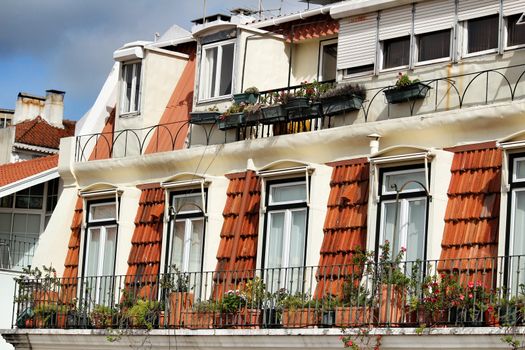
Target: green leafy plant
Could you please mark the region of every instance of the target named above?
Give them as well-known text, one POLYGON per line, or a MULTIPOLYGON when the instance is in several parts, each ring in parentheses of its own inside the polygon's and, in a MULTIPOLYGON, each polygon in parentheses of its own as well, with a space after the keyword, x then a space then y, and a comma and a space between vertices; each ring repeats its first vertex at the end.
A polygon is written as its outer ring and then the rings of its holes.
POLYGON ((199 313, 211 312, 215 312, 220 311, 220 309, 219 305, 216 301, 210 300, 204 300, 202 301, 198 301, 193 304, 193 306, 192 310, 199 313))
POLYGON ((415 79, 411 80, 408 75, 409 74, 404 74, 401 72, 399 72, 398 75, 397 82, 396 80, 395 86, 399 88, 405 87, 419 82, 419 79, 415 79))
POLYGON ((161 304, 157 301, 145 300, 139 299, 127 312, 126 316, 130 319, 133 325, 137 327, 144 327, 148 329, 152 329, 155 323, 158 319, 159 312, 161 311, 161 304))
POLYGON ((208 107, 207 111, 210 112, 219 112, 219 110, 217 106, 215 104, 214 106, 208 107))
POLYGON ((256 278, 248 280, 245 286, 242 291, 246 299, 248 306, 258 306, 268 299, 268 294, 266 290, 266 286, 263 280, 258 277, 254 277, 256 278))
POLYGON ((98 328, 103 328, 111 326, 114 318, 117 314, 117 310, 109 306, 107 306, 98 304, 94 306, 94 307, 90 314, 90 317, 94 326, 98 328))
POLYGON ((259 94, 259 91, 257 87, 253 86, 251 87, 247 87, 249 88, 245 89, 244 93, 247 94, 259 94))
POLYGON ((399 287, 405 287, 410 284, 410 279, 402 269, 402 266, 406 250, 403 246, 401 249, 395 256, 391 256, 390 242, 386 240, 383 245, 380 245, 380 250, 378 262, 376 281, 381 284, 391 285, 399 287))
POLYGON ((219 308, 222 313, 234 313, 246 306, 247 302, 245 295, 241 291, 237 290, 230 290, 224 294, 219 304, 219 308))
POLYGON ((341 84, 331 88, 327 89, 327 90, 319 95, 320 100, 327 99, 337 97, 348 97, 355 96, 361 98, 363 101, 366 97, 366 91, 362 85, 356 84, 341 84))
POLYGON ((224 119, 228 117, 232 114, 239 113, 243 112, 245 107, 246 107, 246 104, 242 103, 238 104, 237 103, 233 103, 221 116, 221 117, 219 118, 224 119))
POLYGON ((295 294, 288 294, 279 300, 279 307, 283 309, 295 310, 303 308, 316 308, 319 306, 319 302, 315 300, 310 299, 309 294, 305 293, 298 292, 295 294))

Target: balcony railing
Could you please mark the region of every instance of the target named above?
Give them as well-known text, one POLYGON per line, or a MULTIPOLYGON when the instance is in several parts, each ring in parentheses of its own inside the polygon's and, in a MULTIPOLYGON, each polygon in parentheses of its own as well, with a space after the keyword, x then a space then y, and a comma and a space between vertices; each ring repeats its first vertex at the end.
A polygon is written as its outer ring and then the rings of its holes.
POLYGON ((0 235, 0 269, 11 269, 20 270, 23 266, 31 265, 35 249, 38 242, 37 238, 22 236, 24 235, 11 235, 10 237, 5 235, 0 235))
MULTIPOLYGON (((388 86, 370 88, 366 90, 366 98, 360 110, 350 112, 351 118, 348 120, 342 116, 326 116, 321 113, 315 118, 306 117, 306 120, 281 122, 269 124, 264 123, 261 118, 257 118, 249 125, 242 125, 231 132, 235 135, 229 139, 224 135, 224 143, 246 139, 263 138, 286 134, 315 131, 354 123, 378 121, 393 118, 427 114, 520 99, 525 97, 525 64, 521 64, 421 81, 429 87, 425 97, 395 104, 388 103, 383 93, 395 86, 388 86)), ((110 158, 115 158, 141 154, 173 150, 185 140, 188 122, 175 122, 138 129, 126 129, 110 133, 101 133, 77 136, 75 156, 76 161, 83 161, 110 158)), ((222 139, 216 135, 221 133, 216 124, 206 126, 194 124, 189 143, 192 147, 192 138, 198 138, 196 144, 207 145, 222 139)), ((302 86, 298 85, 279 89, 261 91, 261 98, 271 103, 274 95, 283 92, 294 92, 302 86)))
POLYGON ((525 324, 524 314, 525 300, 524 280, 525 256, 505 256, 507 257, 406 262, 385 262, 361 261, 354 264, 319 267, 278 268, 246 271, 229 271, 130 276, 106 276, 75 278, 56 278, 47 275, 40 279, 24 278, 16 282, 13 326, 20 328, 110 328, 118 329, 139 328, 186 328, 190 329, 235 328, 378 327, 418 327, 424 323, 427 327, 500 326, 516 326, 525 324))

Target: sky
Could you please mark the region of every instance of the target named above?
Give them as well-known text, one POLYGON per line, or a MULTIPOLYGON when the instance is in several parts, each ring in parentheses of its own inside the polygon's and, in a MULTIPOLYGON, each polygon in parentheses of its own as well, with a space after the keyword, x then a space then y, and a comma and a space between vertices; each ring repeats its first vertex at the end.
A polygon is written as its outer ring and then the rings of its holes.
MULTIPOLYGON (((45 90, 52 89, 65 91, 65 119, 79 120, 94 102, 114 62, 112 56, 113 52, 127 42, 138 40, 153 40, 155 32, 162 34, 174 23, 190 31, 191 20, 202 16, 204 0, 2 0, 2 8, 0 16, 0 108, 14 109, 18 92, 26 92, 45 97, 45 90)), ((241 7, 258 9, 259 0, 206 0, 206 14, 228 13, 230 9, 241 7)), ((263 9, 272 11, 267 15, 278 15, 277 9, 282 7, 282 13, 290 13, 306 8, 306 4, 293 0, 262 0, 263 9)))

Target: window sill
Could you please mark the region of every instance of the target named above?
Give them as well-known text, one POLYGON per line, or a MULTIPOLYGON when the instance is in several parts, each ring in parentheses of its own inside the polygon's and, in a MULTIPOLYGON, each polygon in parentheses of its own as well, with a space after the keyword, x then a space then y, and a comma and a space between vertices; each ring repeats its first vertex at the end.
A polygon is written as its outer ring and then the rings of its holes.
POLYGON ((409 69, 409 65, 402 65, 404 66, 400 66, 394 67, 381 69, 380 72, 381 73, 386 73, 395 71, 400 70, 407 70, 409 69))
POLYGON ((496 53, 499 51, 495 48, 496 49, 492 49, 481 51, 471 53, 467 53, 462 56, 462 58, 467 58, 474 57, 496 53))
POLYGON ((414 65, 416 67, 429 65, 436 64, 440 63, 451 62, 451 57, 443 57, 445 58, 440 58, 431 60, 423 61, 416 62, 414 65))
POLYGON ((140 112, 138 111, 134 111, 136 112, 130 112, 122 113, 118 116, 121 118, 130 118, 135 117, 140 115, 140 112))
POLYGON ((521 45, 516 45, 512 46, 504 47, 504 51, 512 51, 525 48, 525 44, 519 44, 521 45))
POLYGON ((231 101, 233 97, 232 93, 228 95, 226 95, 215 97, 203 99, 199 99, 196 103, 198 105, 202 105, 214 102, 222 102, 231 101))

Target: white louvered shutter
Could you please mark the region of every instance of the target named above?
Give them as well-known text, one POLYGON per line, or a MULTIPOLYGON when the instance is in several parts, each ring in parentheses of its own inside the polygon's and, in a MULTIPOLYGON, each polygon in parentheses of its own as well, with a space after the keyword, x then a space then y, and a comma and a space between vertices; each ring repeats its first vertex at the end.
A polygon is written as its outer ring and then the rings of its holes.
POLYGON ((503 15, 506 16, 512 15, 525 12, 525 0, 503 0, 503 15))
POLYGON ((404 6, 385 10, 380 12, 379 29, 379 40, 385 40, 410 35, 412 26, 412 5, 404 6))
POLYGON ((482 17, 498 13, 499 11, 499 0, 459 0, 458 11, 458 20, 462 21, 470 19, 482 17))
POLYGON ((374 64, 375 60, 377 17, 377 13, 370 13, 370 14, 342 19, 340 22, 338 41, 338 46, 337 69, 343 69, 367 65, 374 64))
POLYGON ((455 12, 455 4, 454 0, 434 0, 415 4, 414 31, 416 35, 419 34, 448 29, 452 28, 454 24, 455 12))

